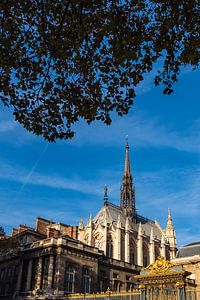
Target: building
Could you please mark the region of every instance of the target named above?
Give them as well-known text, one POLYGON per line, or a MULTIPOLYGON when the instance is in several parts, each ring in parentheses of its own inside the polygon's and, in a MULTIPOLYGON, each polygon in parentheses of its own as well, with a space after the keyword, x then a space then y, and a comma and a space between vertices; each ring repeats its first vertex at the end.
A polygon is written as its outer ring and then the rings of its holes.
POLYGON ((189 244, 179 248, 175 259, 171 260, 174 262, 183 265, 185 270, 191 273, 188 279, 192 281, 192 280, 195 281, 196 287, 197 300, 198 299, 200 299, 200 242, 196 242, 189 244))
POLYGON ((106 256, 129 263, 140 266, 146 266, 153 263, 159 255, 165 257, 163 258, 171 259, 175 258, 176 252, 176 237, 170 210, 168 212, 168 217, 166 229, 162 229, 158 222, 147 219, 137 214, 135 198, 135 190, 131 173, 129 153, 129 146, 127 142, 126 147, 125 165, 120 193, 120 206, 116 206, 108 201, 107 187, 105 187, 104 196, 104 205, 93 219, 91 214, 85 227, 81 219, 78 229, 78 239, 83 242, 91 246, 94 246, 103 251, 106 256))
POLYGON ((120 194, 120 207, 108 202, 107 186, 104 192, 104 205, 94 218, 90 217, 86 226, 81 220, 78 226, 72 226, 43 219, 38 217, 34 228, 23 225, 13 229, 11 237, 0 243, 0 296, 9 299, 19 295, 25 299, 29 296, 33 298, 37 295, 51 295, 57 296, 72 293, 93 293, 109 289, 113 291, 127 291, 132 290, 138 285, 134 275, 139 274, 141 267, 154 263, 157 257, 161 255, 165 258, 174 258, 176 253, 176 239, 170 211, 168 211, 168 217, 166 229, 162 229, 157 221, 153 221, 137 214, 135 199, 135 190, 131 173, 129 154, 129 146, 127 142, 126 148, 125 165, 120 194))

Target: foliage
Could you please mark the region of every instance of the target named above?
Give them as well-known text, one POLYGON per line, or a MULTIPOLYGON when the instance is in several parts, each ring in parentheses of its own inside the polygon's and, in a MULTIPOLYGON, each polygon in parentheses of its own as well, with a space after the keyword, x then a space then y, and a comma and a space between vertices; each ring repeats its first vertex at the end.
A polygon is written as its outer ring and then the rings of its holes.
POLYGON ((21 0, 15 1, 1 0, 0 5, 0 32, 1 36, 0 59, 0 99, 6 105, 13 108, 15 119, 22 124, 26 129, 51 141, 73 137, 72 125, 82 117, 89 123, 95 120, 100 120, 108 125, 112 122, 110 114, 113 110, 120 116, 127 114, 135 96, 135 87, 143 80, 144 74, 151 72, 154 65, 158 60, 163 62, 155 78, 155 85, 164 84, 163 90, 165 94, 171 94, 173 83, 177 80, 181 67, 187 64, 197 67, 199 60, 198 48, 199 44, 198 36, 199 28, 197 6, 198 0, 104 0, 100 1, 72 0, 21 0))
POLYGON ((5 234, 4 228, 0 226, 0 236, 2 235, 6 235, 5 234))

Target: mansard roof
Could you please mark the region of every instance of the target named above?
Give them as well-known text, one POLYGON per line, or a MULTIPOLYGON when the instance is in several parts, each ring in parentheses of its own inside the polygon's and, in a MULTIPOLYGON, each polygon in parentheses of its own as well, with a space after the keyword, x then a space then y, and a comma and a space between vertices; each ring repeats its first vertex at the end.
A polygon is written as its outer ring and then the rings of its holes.
MULTIPOLYGON (((126 217, 122 209, 118 206, 109 202, 107 202, 107 204, 103 206, 94 218, 94 223, 99 224, 99 223, 103 223, 106 221, 107 223, 114 224, 116 225, 120 215, 120 220, 123 228, 124 226, 125 228, 126 218, 126 217)), ((137 215, 136 218, 136 223, 132 223, 131 226, 133 231, 138 232, 139 227, 139 223, 141 223, 142 227, 142 232, 144 236, 150 236, 152 227, 153 227, 153 229, 154 237, 158 239, 159 240, 161 240, 162 236, 162 230, 158 223, 149 219, 146 218, 139 215, 137 215)))
POLYGON ((194 242, 196 243, 192 243, 179 248, 179 249, 176 256, 177 258, 186 257, 190 257, 196 255, 200 255, 200 242, 194 242))

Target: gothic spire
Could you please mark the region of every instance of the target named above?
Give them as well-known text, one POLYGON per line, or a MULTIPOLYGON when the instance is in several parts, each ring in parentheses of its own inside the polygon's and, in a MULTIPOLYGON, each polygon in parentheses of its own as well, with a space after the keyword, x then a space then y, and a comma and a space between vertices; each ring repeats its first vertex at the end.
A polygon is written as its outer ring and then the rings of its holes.
POLYGON ((120 197, 120 207, 127 210, 125 211, 131 216, 135 216, 135 192, 132 183, 132 177, 130 169, 129 147, 128 141, 127 139, 126 144, 125 164, 124 171, 122 181, 120 197))
POLYGON ((104 187, 104 205, 106 205, 108 201, 108 188, 106 184, 104 187))

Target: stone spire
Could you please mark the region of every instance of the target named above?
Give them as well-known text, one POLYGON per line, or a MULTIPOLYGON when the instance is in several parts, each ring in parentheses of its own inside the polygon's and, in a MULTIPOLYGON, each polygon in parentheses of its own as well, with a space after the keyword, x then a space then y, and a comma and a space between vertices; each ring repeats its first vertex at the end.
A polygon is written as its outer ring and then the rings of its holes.
POLYGON ((171 211, 169 207, 168 210, 168 215, 167 224, 165 232, 167 240, 168 240, 170 247, 170 254, 172 260, 175 257, 176 253, 176 236, 175 231, 172 220, 171 211))
POLYGON ((128 140, 127 139, 126 145, 126 149, 125 164, 123 176, 122 181, 120 197, 120 206, 121 208, 126 210, 128 216, 134 217, 135 215, 135 190, 133 187, 132 182, 132 178, 130 169, 130 165, 129 150, 128 140))
POLYGON ((108 201, 108 188, 106 184, 104 187, 104 205, 106 205, 108 201))

